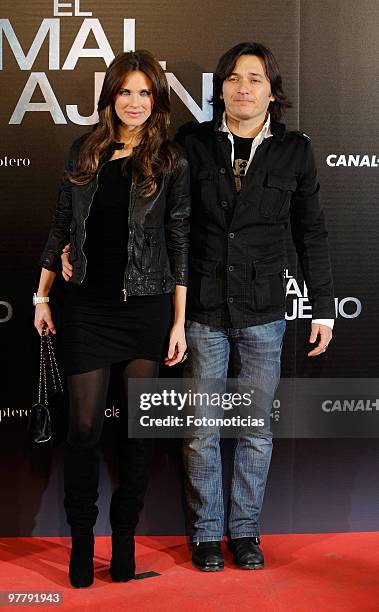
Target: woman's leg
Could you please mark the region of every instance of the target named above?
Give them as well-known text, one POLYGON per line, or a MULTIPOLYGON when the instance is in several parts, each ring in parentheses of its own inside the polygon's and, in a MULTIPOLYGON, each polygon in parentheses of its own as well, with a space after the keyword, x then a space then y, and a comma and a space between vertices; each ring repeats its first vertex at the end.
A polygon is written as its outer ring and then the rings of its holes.
POLYGON ((93 552, 94 546, 93 529, 98 513, 97 507, 99 470, 98 447, 103 425, 110 371, 108 367, 68 377, 68 387, 70 407, 70 415, 69 430, 65 448, 64 465, 64 481, 65 497, 64 502, 68 522, 71 528, 72 540, 72 547, 70 565, 70 579, 73 586, 80 587, 89 586, 93 581, 93 552))
MULTIPOLYGON (((154 444, 153 439, 144 439, 128 438, 128 415, 126 410, 121 411, 121 422, 118 431, 118 451, 119 485, 112 495, 110 510, 110 520, 112 528, 112 551, 111 574, 113 581, 126 581, 132 579, 135 572, 134 549, 134 533, 144 501, 145 492, 147 487, 154 444)), ((158 362, 142 359, 135 359, 128 362, 123 373, 125 398, 125 408, 127 408, 128 386, 128 378, 154 378, 158 376, 159 366, 158 362)))

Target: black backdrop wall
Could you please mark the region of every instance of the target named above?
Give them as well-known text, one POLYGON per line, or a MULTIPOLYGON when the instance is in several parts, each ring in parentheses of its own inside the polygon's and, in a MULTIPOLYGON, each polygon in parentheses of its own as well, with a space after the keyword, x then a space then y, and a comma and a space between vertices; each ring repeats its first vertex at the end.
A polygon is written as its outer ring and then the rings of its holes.
MULTIPOLYGON (((277 438, 263 514, 264 532, 313 532, 373 530, 379 528, 377 475, 379 450, 376 415, 379 409, 377 372, 378 314, 375 307, 378 252, 378 207, 377 180, 379 163, 377 110, 379 95, 377 82, 379 3, 372 0, 278 0, 205 3, 186 0, 169 2, 80 0, 72 3, 71 9, 56 0, 38 0, 28 5, 2 0, 0 20, 1 147, 0 154, 1 208, 0 283, 0 436, 2 505, 0 535, 48 535, 68 533, 62 509, 61 448, 31 450, 26 430, 27 412, 31 403, 32 376, 38 357, 38 338, 32 327, 31 297, 38 275, 37 261, 45 239, 56 197, 58 182, 70 142, 95 123, 95 96, 107 64, 122 49, 148 47, 165 66, 172 93, 173 130, 188 119, 210 119, 211 75, 219 56, 229 47, 243 40, 259 40, 273 49, 281 67, 285 88, 294 105, 285 118, 290 129, 301 129, 311 137, 316 152, 322 188, 322 202, 327 214, 336 289, 338 316, 333 343, 325 356, 314 361, 306 358, 310 318, 309 305, 293 251, 289 244, 287 331, 282 370, 283 383, 279 392, 280 410, 273 411, 273 425, 277 438)), ((160 442, 140 528, 141 533, 184 533, 179 441, 160 442)), ((98 533, 108 533, 107 502, 113 483, 112 430, 116 420, 110 412, 105 430, 98 533)), ((56 316, 59 321, 60 287, 56 289, 56 316)), ((223 451, 229 457, 232 445, 227 441, 223 451)), ((225 490, 229 474, 225 466, 225 490)))

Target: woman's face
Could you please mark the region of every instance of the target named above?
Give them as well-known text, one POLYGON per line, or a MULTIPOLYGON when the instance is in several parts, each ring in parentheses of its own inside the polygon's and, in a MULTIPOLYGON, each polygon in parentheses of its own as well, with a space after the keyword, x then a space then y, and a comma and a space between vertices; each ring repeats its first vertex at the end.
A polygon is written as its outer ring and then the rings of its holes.
POLYGON ((153 104, 152 89, 152 82, 146 74, 140 71, 133 71, 126 76, 118 93, 115 98, 115 111, 123 126, 130 129, 134 129, 137 127, 142 126, 152 113, 153 104))

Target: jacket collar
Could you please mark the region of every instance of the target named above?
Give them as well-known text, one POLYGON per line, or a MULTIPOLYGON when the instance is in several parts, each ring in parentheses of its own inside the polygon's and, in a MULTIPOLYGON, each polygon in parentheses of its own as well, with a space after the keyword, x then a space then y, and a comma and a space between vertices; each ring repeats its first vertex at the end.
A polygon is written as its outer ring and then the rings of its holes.
MULTIPOLYGON (((257 139, 262 136, 262 142, 266 137, 272 136, 276 138, 281 141, 283 141, 285 136, 286 128, 285 124, 282 123, 271 118, 269 112, 264 125, 260 133, 254 138, 257 139)), ((220 115, 214 119, 213 125, 213 129, 217 134, 222 135, 226 139, 229 137, 230 131, 226 124, 225 117, 225 111, 220 117, 220 115)))
MULTIPOLYGON (((272 136, 271 127, 271 118, 268 112, 266 120, 261 130, 257 136, 255 136, 254 140, 256 139, 259 145, 265 138, 272 136)), ((224 112, 222 116, 221 124, 219 128, 219 131, 225 132, 232 137, 232 134, 228 127, 226 120, 226 113, 224 112)))
POLYGON ((277 138, 279 139, 277 140, 283 141, 285 137, 286 129, 286 125, 276 120, 272 120, 271 123, 271 127, 272 135, 277 138))
MULTIPOLYGON (((271 120, 270 115, 271 114, 267 113, 267 117, 265 122, 260 132, 254 138, 251 145, 250 153, 249 158, 247 161, 246 170, 248 169, 255 155, 255 153, 260 144, 266 139, 273 137, 271 130, 271 120)), ((231 165, 233 168, 235 155, 234 150, 234 140, 232 132, 229 129, 227 125, 225 112, 224 112, 219 130, 223 135, 226 134, 228 139, 231 144, 231 165)))

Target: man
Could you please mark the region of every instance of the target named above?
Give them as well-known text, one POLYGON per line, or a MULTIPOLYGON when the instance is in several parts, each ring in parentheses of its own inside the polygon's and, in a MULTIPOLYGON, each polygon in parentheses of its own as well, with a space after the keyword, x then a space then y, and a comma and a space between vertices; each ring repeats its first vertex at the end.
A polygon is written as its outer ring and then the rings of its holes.
MULTIPOLYGON (((280 377, 280 359, 285 323, 285 232, 290 221, 293 239, 306 283, 313 314, 310 343, 319 342, 307 355, 313 357, 325 351, 331 339, 335 313, 326 229, 318 198, 319 185, 310 141, 302 132, 288 132, 279 120, 288 102, 283 92, 279 68, 271 51, 257 43, 241 43, 222 55, 214 74, 214 121, 187 124, 179 130, 177 138, 186 150, 191 170, 191 192, 192 202, 189 285, 186 333, 189 355, 185 376, 197 379, 227 379, 228 369, 233 371, 233 376, 259 388, 266 399, 259 408, 266 416, 264 428, 256 432, 252 430, 240 435, 236 442, 228 524, 229 539, 228 546, 238 567, 249 569, 263 568, 264 560, 259 544, 259 521, 272 451, 272 437, 269 424, 272 402, 280 377)), ((184 441, 184 456, 187 500, 191 518, 192 561, 202 571, 220 571, 224 565, 221 547, 224 531, 224 515, 219 434, 199 429, 194 436, 184 441)))

